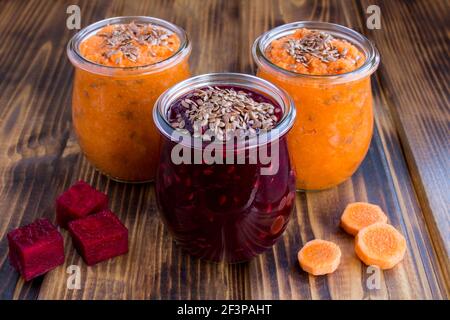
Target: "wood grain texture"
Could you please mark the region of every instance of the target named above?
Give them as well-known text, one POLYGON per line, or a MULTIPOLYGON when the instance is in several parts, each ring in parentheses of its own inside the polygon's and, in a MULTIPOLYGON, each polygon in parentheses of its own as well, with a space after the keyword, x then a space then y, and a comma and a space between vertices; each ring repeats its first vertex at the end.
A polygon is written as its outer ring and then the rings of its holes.
POLYGON ((445 29, 446 1, 378 1, 382 11, 382 30, 367 31, 365 9, 370 1, 281 0, 223 1, 178 0, 168 1, 87 1, 0 1, 0 151, 0 299, 323 299, 417 299, 448 298, 449 294, 449 154, 448 65, 445 29), (312 193, 297 193, 297 207, 285 236, 270 251, 245 264, 231 265, 210 263, 191 258, 174 245, 157 212, 153 184, 131 185, 114 182, 96 172, 82 156, 72 130, 70 112, 70 103, 73 69, 65 55, 65 46, 74 32, 65 29, 66 7, 76 2, 81 8, 83 26, 107 17, 123 15, 148 15, 166 19, 185 28, 194 44, 190 64, 194 74, 225 71, 255 73, 250 51, 253 41, 261 33, 277 25, 298 20, 330 21, 346 25, 368 35, 376 44, 382 55, 382 65, 373 80, 375 100, 376 130, 367 158, 352 179, 333 189, 312 193), (66 263, 43 277, 25 284, 8 264, 6 232, 42 216, 54 219, 54 198, 78 179, 84 179, 110 195, 112 210, 117 213, 130 230, 130 254, 88 268, 72 247, 70 238, 65 231, 66 263), (379 204, 388 214, 390 222, 407 237, 408 249, 405 261, 392 270, 383 272, 380 290, 369 290, 366 285, 367 269, 356 257, 353 250, 353 240, 337 227, 341 211, 350 201, 368 201, 379 204), (343 253, 342 264, 336 273, 327 277, 312 277, 301 271, 296 260, 296 253, 303 243, 315 237, 337 241, 343 253), (66 268, 73 264, 80 266, 82 273, 82 290, 68 290, 66 268))
POLYGON ((378 4, 383 13, 384 29, 394 31, 395 36, 385 36, 381 33, 372 31, 367 35, 377 44, 383 59, 379 74, 380 84, 387 98, 386 102, 390 110, 394 124, 398 131, 415 189, 442 266, 445 270, 444 275, 446 282, 450 283, 449 273, 450 267, 450 169, 450 98, 449 85, 450 81, 448 51, 448 34, 442 31, 448 30, 447 18, 450 7, 448 1, 428 1, 425 6, 419 1, 400 1, 395 7, 392 1, 364 1, 360 5, 365 8, 369 3, 378 4))

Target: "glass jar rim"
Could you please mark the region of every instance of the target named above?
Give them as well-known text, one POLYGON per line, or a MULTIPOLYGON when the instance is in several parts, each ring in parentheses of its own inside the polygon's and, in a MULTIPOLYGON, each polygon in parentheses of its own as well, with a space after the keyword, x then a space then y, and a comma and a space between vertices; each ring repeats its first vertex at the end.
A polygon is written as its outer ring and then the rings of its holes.
POLYGON ((300 21, 282 25, 274 28, 264 33, 255 40, 252 47, 252 55, 259 68, 264 64, 280 73, 292 77, 319 80, 326 80, 338 82, 344 82, 353 81, 371 75, 378 67, 380 60, 380 56, 378 51, 372 42, 363 35, 352 29, 341 25, 327 22, 309 21, 300 21), (320 75, 313 75, 294 72, 278 66, 268 59, 265 54, 266 49, 272 41, 293 33, 297 30, 302 28, 326 32, 337 38, 346 40, 363 52, 366 58, 363 64, 358 68, 352 71, 340 74, 320 75))
POLYGON ((113 74, 119 70, 134 73, 149 73, 159 71, 168 67, 174 62, 178 61, 187 56, 191 50, 191 44, 187 34, 184 29, 172 23, 162 19, 146 16, 121 16, 104 19, 91 24, 77 32, 69 41, 67 45, 67 54, 72 64, 90 72, 107 75, 113 74), (176 34, 180 40, 180 45, 177 51, 167 58, 158 62, 144 65, 123 67, 109 66, 100 64, 87 59, 80 53, 79 46, 82 41, 91 36, 96 32, 107 25, 124 24, 132 22, 145 23, 153 24, 166 29, 176 34))
MULTIPOLYGON (((292 99, 287 92, 264 79, 251 75, 239 73, 210 73, 189 78, 181 82, 166 90, 158 99, 153 110, 153 118, 156 126, 162 135, 175 142, 180 143, 174 137, 175 128, 173 128, 168 120, 168 112, 171 105, 179 98, 196 89, 203 88, 209 86, 234 86, 238 88, 242 88, 259 93, 269 98, 277 103, 282 109, 283 115, 274 128, 268 131, 249 138, 244 147, 246 149, 261 146, 283 137, 293 126, 296 115, 296 110, 292 99)), ((196 148, 197 144, 193 143, 193 139, 202 139, 200 138, 190 138, 187 147, 196 148)), ((226 142, 207 142, 225 146, 226 142)), ((203 140, 201 144, 203 147, 203 140)), ((225 148, 229 150, 232 148, 225 148)))

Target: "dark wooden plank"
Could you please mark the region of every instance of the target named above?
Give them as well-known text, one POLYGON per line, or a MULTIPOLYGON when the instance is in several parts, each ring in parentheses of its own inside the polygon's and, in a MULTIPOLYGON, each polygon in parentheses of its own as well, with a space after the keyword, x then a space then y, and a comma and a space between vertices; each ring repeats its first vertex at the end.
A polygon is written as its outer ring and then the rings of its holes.
MULTIPOLYGON (((362 166, 351 180, 333 189, 317 193, 307 193, 297 198, 297 210, 294 222, 290 227, 288 234, 275 248, 272 253, 261 256, 257 261, 251 263, 252 271, 250 276, 258 285, 256 290, 252 291, 252 298, 267 298, 301 299, 310 298, 338 298, 365 299, 392 298, 396 299, 413 298, 438 298, 445 294, 446 289, 436 256, 427 233, 427 227, 406 165, 403 158, 402 147, 391 113, 379 82, 374 78, 376 130, 370 151, 362 166), (391 223, 397 227, 407 236, 409 249, 406 263, 391 271, 385 271, 381 290, 368 290, 364 284, 367 278, 366 269, 353 254, 353 239, 347 236, 338 228, 339 218, 346 204, 353 201, 368 201, 379 204, 388 213, 391 223), (344 254, 342 267, 325 281, 314 277, 308 277, 298 272, 296 253, 303 243, 314 238, 331 239, 339 244, 344 254), (279 264, 284 262, 284 266, 280 268, 279 264), (265 275, 261 282, 261 274, 265 275)), ((263 17, 273 13, 277 18, 270 21, 268 26, 265 21, 258 20, 252 24, 254 34, 253 38, 263 31, 282 23, 304 20, 321 20, 344 24, 366 34, 364 15, 360 7, 351 1, 343 1, 331 2, 324 6, 322 2, 305 2, 285 1, 279 3, 265 2, 265 6, 258 5, 259 12, 252 14, 263 17)), ((248 1, 242 16, 251 15, 254 8, 248 1)))
MULTIPOLYGON (((56 3, 10 1, 5 3, 1 15, 7 32, 3 34, 1 77, 0 87, 3 93, 1 97, 1 148, 9 152, 1 154, 0 170, 2 179, 1 200, 1 264, 0 275, 2 279, 1 298, 41 299, 56 298, 194 298, 244 298, 249 286, 246 281, 247 265, 219 265, 201 262, 183 254, 173 244, 156 211, 152 185, 138 186, 126 185, 113 182, 95 172, 82 156, 71 129, 70 106, 72 68, 65 55, 65 45, 73 33, 65 29, 66 7, 74 2, 61 1, 56 3), (18 278, 7 260, 7 243, 5 237, 7 231, 22 224, 28 223, 40 216, 54 217, 53 201, 57 195, 77 179, 85 179, 112 196, 111 206, 131 230, 130 253, 111 264, 107 263, 88 269, 73 249, 70 239, 64 231, 67 257, 65 265, 41 279, 26 284, 18 278), (73 263, 82 267, 83 290, 66 290, 67 275, 64 270, 73 263)), ((186 24, 201 32, 190 20, 182 4, 163 1, 128 2, 122 1, 103 1, 94 3, 90 1, 79 1, 84 25, 109 16, 139 14, 155 15, 182 25, 186 24)), ((197 1, 189 9, 200 21, 202 16, 210 16, 212 10, 225 13, 234 9, 225 3, 218 5, 212 2, 206 6, 197 1)), ((192 32, 191 36, 198 42, 198 38, 210 36, 206 33, 192 32)), ((215 62, 214 56, 204 56, 203 61, 215 62)), ((198 53, 192 60, 195 69, 196 60, 200 61, 198 53)))
MULTIPOLYGON (((437 256, 442 254, 435 238, 431 242, 430 235, 438 234, 438 228, 429 227, 434 207, 424 208, 420 186, 422 177, 405 160, 403 123, 393 104, 395 93, 385 86, 393 84, 399 86, 400 75, 389 75, 393 80, 386 79, 386 64, 374 80, 376 123, 376 131, 368 157, 353 178, 337 188, 318 193, 298 193, 294 218, 285 236, 273 249, 247 264, 231 265, 209 263, 191 258, 174 245, 159 217, 155 206, 153 185, 131 185, 116 183, 97 173, 82 156, 71 128, 70 101, 73 70, 65 55, 65 46, 73 32, 65 29, 65 9, 69 4, 77 3, 81 6, 83 26, 109 16, 128 15, 150 15, 166 19, 182 26, 188 31, 194 46, 190 63, 194 74, 218 71, 255 72, 250 52, 251 44, 258 35, 276 25, 297 20, 318 20, 331 21, 350 26, 364 33, 364 6, 357 1, 274 1, 264 0, 242 1, 153 1, 87 1, 4 1, 0 2, 0 136, 0 167, 0 282, 0 298, 41 299, 105 299, 109 298, 158 299, 274 298, 278 299, 409 298, 443 298, 448 291, 447 274, 437 256), (130 230, 130 251, 128 255, 88 268, 73 249, 68 235, 64 232, 67 258, 65 264, 41 278, 27 284, 17 277, 7 260, 6 232, 39 216, 54 217, 53 202, 56 196, 77 179, 84 179, 110 195, 111 205, 130 230), (380 290, 368 290, 365 285, 367 278, 366 269, 354 255, 351 238, 337 228, 339 216, 347 202, 364 199, 379 204, 388 212, 390 220, 408 239, 408 255, 399 267, 384 274, 380 290), (344 252, 343 262, 338 272, 328 277, 311 278, 300 270, 296 261, 296 254, 302 243, 314 237, 323 237, 338 242, 344 252), (72 264, 80 266, 82 273, 82 290, 68 290, 66 268, 72 264)), ((401 82, 399 102, 407 109, 403 95, 418 94, 415 87, 404 86, 401 82)), ((392 44, 381 36, 370 33, 381 51, 391 49, 392 44)), ((433 90, 425 94, 430 99, 437 99, 433 90)))
POLYGON ((369 3, 379 5, 382 13, 382 29, 369 32, 368 36, 377 43, 382 57, 383 63, 378 73, 387 104, 398 132, 415 188, 442 268, 446 283, 450 283, 450 265, 449 261, 450 249, 450 146, 449 142, 450 132, 450 94, 449 87, 450 79, 448 53, 448 19, 449 5, 448 1, 364 1, 360 5, 362 11, 369 3))
MULTIPOLYGON (((64 52, 63 42, 55 43, 60 37, 49 29, 51 17, 57 13, 50 3, 42 2, 18 2, 7 1, 1 11, 2 42, 0 59, 1 67, 0 95, 1 139, 0 170, 2 179, 0 199, 2 240, 0 245, 1 249, 1 269, 2 284, 0 291, 2 297, 12 297, 17 279, 6 258, 7 244, 4 236, 7 230, 32 221, 39 216, 52 216, 51 205, 52 190, 44 187, 51 185, 54 179, 51 169, 58 165, 56 160, 63 149, 70 129, 68 125, 59 128, 63 118, 71 116, 66 108, 57 108, 68 104, 69 100, 67 93, 70 83, 67 76, 72 73, 70 66, 61 64, 64 52), (55 91, 54 82, 59 82, 60 91, 55 91), (36 12, 48 12, 50 15, 37 15, 36 12), (50 60, 50 55, 54 53, 54 60, 50 60), (51 106, 58 106, 50 112, 51 106)), ((20 294, 21 298, 37 298, 41 280, 25 285, 20 294)))

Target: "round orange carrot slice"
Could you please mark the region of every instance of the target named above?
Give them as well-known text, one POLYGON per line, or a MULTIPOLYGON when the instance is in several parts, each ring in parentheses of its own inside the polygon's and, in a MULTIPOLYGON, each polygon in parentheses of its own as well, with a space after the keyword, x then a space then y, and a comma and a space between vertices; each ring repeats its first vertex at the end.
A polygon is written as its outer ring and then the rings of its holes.
POLYGON ((331 273, 335 271, 338 267, 340 262, 341 254, 341 250, 335 243, 328 241, 316 239, 306 243, 303 247, 298 254, 298 258, 301 268, 305 271, 313 275, 322 275, 331 273))
POLYGON ((380 207, 376 205, 368 203, 362 202, 349 203, 342 214, 340 226, 348 233, 355 236, 362 229, 372 224, 379 222, 387 223, 387 217, 380 207))
POLYGON ((400 262, 404 257, 406 250, 406 241, 402 234, 389 224, 383 223, 375 223, 359 231, 355 239, 355 251, 358 257, 367 265, 375 265, 383 269, 390 269, 400 262))

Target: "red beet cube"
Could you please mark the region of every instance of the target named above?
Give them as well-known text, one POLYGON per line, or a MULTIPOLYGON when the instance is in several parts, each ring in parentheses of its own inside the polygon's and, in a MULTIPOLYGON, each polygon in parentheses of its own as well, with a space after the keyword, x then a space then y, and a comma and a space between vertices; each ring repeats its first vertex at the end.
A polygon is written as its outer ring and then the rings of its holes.
POLYGON ((9 232, 7 236, 9 245, 9 256, 11 265, 28 281, 53 269, 64 262, 64 249, 63 238, 55 226, 47 219, 39 219, 28 225, 16 229, 9 232))
POLYGON ((56 203, 57 223, 62 227, 67 228, 68 222, 77 219, 83 218, 91 214, 104 210, 108 208, 108 197, 103 193, 96 190, 84 181, 79 181, 57 198, 56 203))
POLYGON ((85 218, 71 221, 68 225, 68 229, 72 237, 74 245, 81 256, 88 265, 92 265, 105 260, 124 254, 128 252, 128 230, 115 215, 109 209, 92 215, 85 218))

